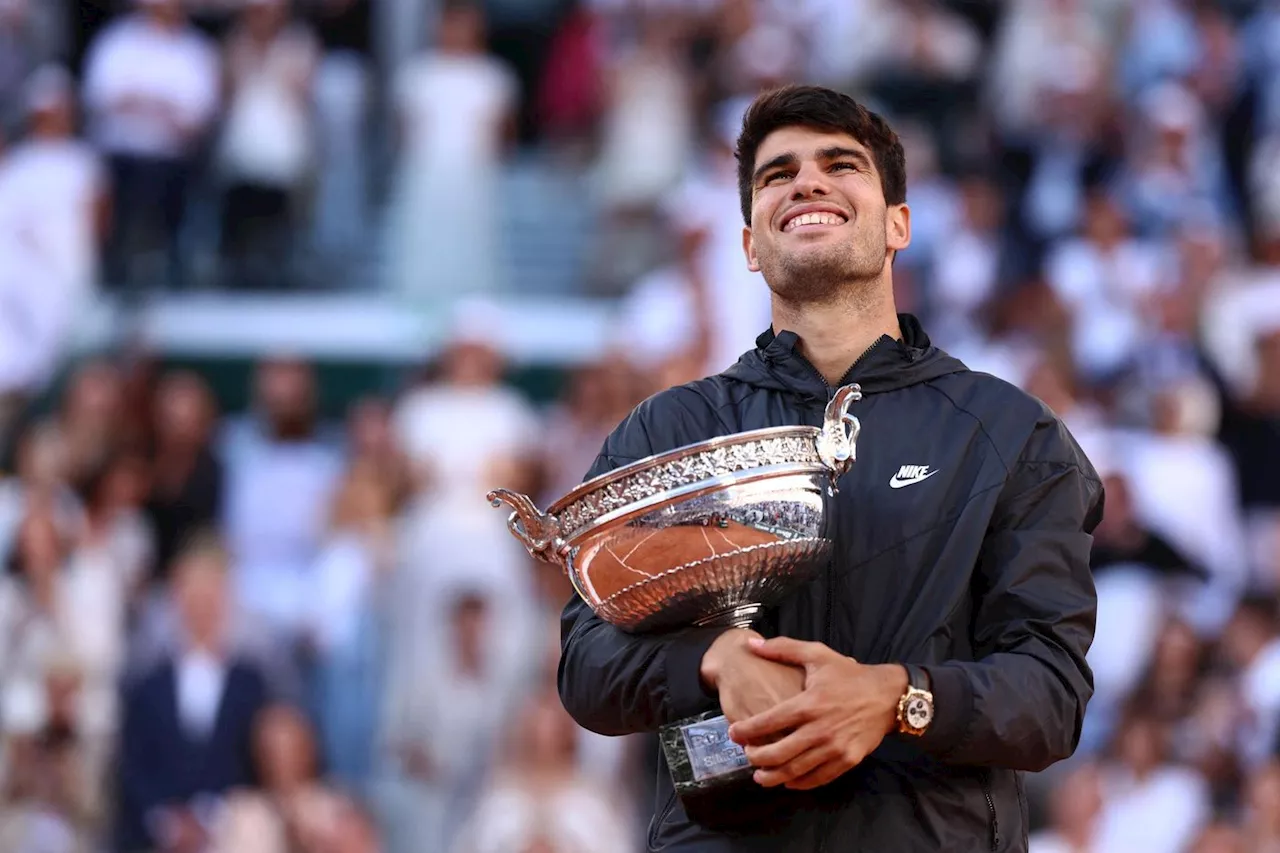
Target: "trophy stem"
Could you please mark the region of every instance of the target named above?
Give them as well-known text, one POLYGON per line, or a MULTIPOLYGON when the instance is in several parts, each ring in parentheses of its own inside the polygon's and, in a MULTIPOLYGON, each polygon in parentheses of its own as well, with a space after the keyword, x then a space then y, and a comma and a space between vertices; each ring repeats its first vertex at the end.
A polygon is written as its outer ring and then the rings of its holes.
POLYGON ((694 622, 699 627, 724 627, 749 628, 762 609, 762 605, 749 603, 725 609, 709 615, 694 622))

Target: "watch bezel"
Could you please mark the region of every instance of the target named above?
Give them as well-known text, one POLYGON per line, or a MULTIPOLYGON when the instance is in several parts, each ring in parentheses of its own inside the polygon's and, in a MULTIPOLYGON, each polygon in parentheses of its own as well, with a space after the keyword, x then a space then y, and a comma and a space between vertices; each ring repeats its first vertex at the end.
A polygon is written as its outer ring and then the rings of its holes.
POLYGON ((916 736, 924 735, 936 715, 932 693, 909 685, 907 690, 899 700, 897 717, 898 717, 899 732, 916 736), (908 707, 916 698, 922 701, 928 706, 928 718, 922 726, 912 725, 908 720, 908 707))

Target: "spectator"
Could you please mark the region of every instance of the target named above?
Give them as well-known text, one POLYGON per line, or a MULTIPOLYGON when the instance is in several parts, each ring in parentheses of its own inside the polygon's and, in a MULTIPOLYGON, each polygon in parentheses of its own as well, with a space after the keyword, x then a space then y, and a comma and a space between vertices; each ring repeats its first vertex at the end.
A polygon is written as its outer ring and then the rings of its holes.
POLYGON ((229 791, 252 782, 251 735, 254 720, 267 702, 267 685, 260 670, 231 651, 228 616, 230 589, 227 574, 227 556, 215 542, 205 539, 194 542, 179 555, 172 580, 174 603, 181 616, 182 648, 127 688, 118 768, 120 793, 114 849, 123 853, 159 848, 167 853, 186 853, 204 848, 219 801, 229 791))
MULTIPOLYGON (((1251 531, 1251 541, 1262 543, 1259 552, 1268 547, 1266 530, 1280 523, 1280 464, 1273 449, 1280 430, 1280 326, 1260 328, 1255 345, 1258 364, 1255 383, 1252 391, 1242 395, 1230 394, 1225 404, 1219 436, 1231 458, 1239 493, 1239 500, 1251 531)), ((1264 575, 1257 578, 1259 585, 1274 588, 1280 577, 1264 575)))
POLYGON ((129 602, 136 603, 145 583, 150 578, 154 557, 154 532, 141 507, 150 486, 151 472, 144 458, 135 454, 122 454, 112 458, 89 481, 86 491, 86 515, 84 531, 78 550, 78 558, 102 565, 102 570, 116 579, 122 593, 129 602))
POLYGON ((462 819, 468 814, 491 765, 498 735, 523 685, 528 646, 522 642, 519 624, 502 623, 508 610, 501 597, 506 591, 477 579, 460 577, 439 582, 435 593, 445 631, 421 624, 415 633, 403 618, 393 623, 386 702, 386 722, 381 739, 391 765, 382 786, 383 807, 389 818, 388 853, 408 853, 424 847, 448 851, 462 819), (434 641, 414 642, 414 633, 425 641, 429 631, 434 641), (526 653, 515 653, 522 645, 526 653))
POLYGON ((1098 766, 1086 762, 1064 775, 1052 794, 1048 828, 1032 835, 1029 840, 1029 853, 1095 853, 1094 838, 1102 808, 1101 777, 1098 766))
POLYGON ((350 469, 336 499, 329 530, 318 559, 308 636, 318 658, 318 708, 320 733, 331 776, 353 792, 367 792, 376 753, 375 739, 380 710, 377 699, 383 692, 381 665, 385 641, 382 618, 386 611, 389 576, 395 567, 392 494, 373 468, 358 465, 350 469))
POLYGON ((39 37, 39 24, 37 17, 41 9, 29 0, 0 0, 0 139, 16 134, 22 123, 27 110, 26 91, 29 75, 43 62, 49 59, 47 41, 39 37))
POLYGON ((339 850, 341 826, 347 805, 341 796, 318 779, 319 760, 311 727, 303 715, 291 706, 271 706, 260 712, 254 724, 253 740, 256 775, 261 781, 261 789, 231 792, 215 820, 208 849, 209 853, 322 853, 339 850))
POLYGON ((399 402, 395 415, 396 436, 413 466, 417 489, 425 504, 421 512, 438 505, 464 514, 473 508, 491 518, 483 499, 488 490, 500 485, 523 489, 532 485, 536 458, 538 425, 533 409, 518 393, 502 385, 503 358, 498 349, 501 318, 491 303, 470 303, 459 307, 451 334, 452 338, 441 355, 439 379, 411 389, 399 402), (460 431, 455 426, 466 422, 470 428, 460 431))
POLYGON ((75 694, 78 686, 74 666, 51 668, 45 687, 45 705, 48 709, 44 723, 29 734, 11 735, 5 747, 8 767, 0 807, 0 846, 11 851, 52 851, 56 853, 90 853, 101 831, 102 779, 98 774, 103 765, 92 766, 77 729, 75 694))
POLYGON ((1145 235, 1170 235, 1191 216, 1204 211, 1218 217, 1225 216, 1228 208, 1228 192, 1221 152, 1208 133, 1203 106, 1186 88, 1166 83, 1144 94, 1140 108, 1141 128, 1135 135, 1134 152, 1124 179, 1128 203, 1139 231, 1145 235))
POLYGON ((1062 242, 1046 259, 1046 278, 1057 296, 1073 314, 1073 352, 1077 368, 1087 381, 1103 381, 1112 377, 1127 364, 1145 333, 1142 305, 1164 284, 1162 258, 1158 246, 1134 236, 1127 217, 1118 200, 1106 191, 1096 190, 1088 197, 1082 233, 1078 239, 1062 242))
POLYGON ((1139 700, 1132 704, 1119 728, 1116 759, 1104 767, 1103 803, 1094 850, 1108 853, 1140 849, 1154 853, 1179 853, 1192 839, 1209 817, 1208 787, 1197 772, 1168 762, 1168 731, 1165 725, 1145 712, 1145 703, 1139 700))
POLYGON ((211 448, 216 411, 211 392, 202 379, 195 374, 179 372, 163 376, 155 392, 153 415, 154 446, 151 453, 152 478, 146 509, 156 535, 154 563, 157 578, 163 579, 182 543, 194 533, 214 524, 222 507, 224 474, 222 464, 211 448))
POLYGON ((1247 597, 1242 601, 1223 632, 1221 643, 1226 658, 1239 672, 1240 720, 1236 730, 1238 752, 1248 766, 1258 766, 1270 756, 1275 746, 1280 720, 1280 627, 1277 623, 1276 604, 1274 598, 1259 595, 1247 597))
POLYGON ((399 146, 396 215, 392 228, 395 291, 416 302, 464 293, 492 293, 502 287, 502 251, 497 217, 501 200, 497 185, 506 141, 513 135, 517 85, 508 68, 484 53, 485 21, 479 5, 450 2, 442 13, 437 47, 415 58, 397 73, 394 86, 399 146))
POLYGON ((69 464, 66 444, 62 431, 53 423, 44 422, 33 426, 22 435, 18 445, 17 474, 0 479, 0 556, 8 560, 15 545, 18 529, 33 507, 47 507, 51 512, 60 532, 69 538, 79 534, 84 518, 84 506, 78 495, 66 484, 69 464))
POLYGON ((301 192, 318 162, 314 142, 313 86, 319 51, 314 35, 304 23, 290 22, 288 0, 250 0, 228 39, 224 64, 227 83, 227 115, 222 128, 219 164, 225 189, 221 228, 224 256, 230 261, 234 284, 259 288, 287 284, 293 256, 290 246, 300 224, 301 192))
POLYGON ((255 414, 228 429, 222 457, 226 466, 226 493, 222 517, 234 563, 233 573, 241 606, 265 621, 272 632, 300 651, 308 594, 327 516, 342 469, 341 449, 323 433, 319 421, 316 378, 311 366, 297 360, 277 359, 260 364, 254 378, 255 414))
POLYGON ((134 0, 139 11, 109 24, 92 42, 86 64, 84 98, 90 121, 90 139, 109 157, 115 201, 106 270, 107 282, 119 285, 133 282, 136 252, 159 250, 168 262, 150 275, 171 276, 177 274, 177 242, 194 176, 196 156, 211 127, 218 111, 219 61, 211 45, 185 22, 180 0, 134 0))
POLYGON ((548 476, 543 490, 544 502, 549 505, 578 485, 593 463, 606 437, 626 414, 630 402, 636 395, 637 380, 622 354, 607 356, 597 363, 583 366, 575 372, 561 403, 554 408, 547 418, 543 468, 548 476))
POLYGON ((473 816, 453 849, 456 853, 500 853, 504 851, 547 850, 556 853, 587 853, 603 849, 623 853, 634 848, 627 824, 628 815, 618 809, 618 799, 595 779, 588 780, 578 774, 575 761, 576 727, 553 692, 544 689, 531 698, 516 717, 510 751, 500 773, 488 788, 473 816))
POLYGON ((73 487, 82 492, 89 478, 107 462, 113 454, 122 449, 123 399, 122 375, 116 366, 105 360, 90 360, 77 366, 59 403, 58 423, 65 441, 68 457, 67 479, 73 487))
POLYGON ((327 258, 340 258, 358 250, 367 233, 365 226, 369 210, 370 143, 367 127, 375 84, 373 56, 373 0, 313 0, 305 5, 322 44, 323 53, 316 73, 314 89, 319 166, 316 171, 315 232, 317 246, 327 258))
POLYGON ((1038 110, 1046 91, 1060 75, 1078 73, 1080 69, 1096 70, 1103 66, 1107 47, 1104 28, 1087 0, 1032 0, 1011 5, 999 26, 988 78, 988 98, 993 115, 1004 132, 1015 138, 1033 130, 1039 119, 1038 110))
POLYGON ((349 412, 347 428, 351 469, 367 470, 386 492, 392 508, 399 510, 411 493, 413 485, 406 458, 397 439, 394 408, 389 401, 379 397, 366 397, 356 402, 349 412))
POLYGON ((693 151, 695 129, 691 87, 684 61, 684 38, 680 18, 664 12, 641 13, 637 44, 617 58, 615 65, 607 71, 607 96, 597 174, 599 194, 606 209, 623 213, 648 210, 674 188, 693 151))
POLYGON ((80 733, 95 756, 104 756, 116 726, 116 682, 124 657, 124 598, 121 584, 110 568, 73 555, 72 540, 62 535, 47 509, 36 504, 24 519, 0 594, 0 635, 8 637, 0 661, 0 720, 4 726, 29 727, 29 731, 41 730, 51 712, 44 702, 45 681, 54 662, 66 661, 78 674, 76 715, 80 733), (30 708, 30 719, 27 723, 20 708, 30 708))
POLYGON ((973 173, 959 182, 960 216, 950 233, 942 239, 939 252, 945 262, 938 265, 926 297, 930 314, 934 319, 932 335, 941 341, 959 340, 975 334, 980 312, 997 293, 1002 257, 1002 241, 1000 229, 1003 219, 999 188, 989 177, 973 173))
MULTIPOLYGON (((99 242, 106 224, 107 185, 97 155, 86 145, 74 139, 74 94, 69 76, 59 68, 45 67, 31 77, 25 92, 29 132, 0 162, 0 250, 6 257, 0 268, 0 304, 7 306, 0 318, 0 408, 21 400, 52 378, 65 355, 94 292, 99 242)), ((0 411, 0 433, 5 417, 0 411)))

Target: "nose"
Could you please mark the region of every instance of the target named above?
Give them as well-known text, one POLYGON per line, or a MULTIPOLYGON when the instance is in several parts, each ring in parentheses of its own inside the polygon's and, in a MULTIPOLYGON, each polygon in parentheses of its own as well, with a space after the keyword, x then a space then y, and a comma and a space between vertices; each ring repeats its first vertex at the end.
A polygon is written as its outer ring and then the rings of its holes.
POLYGON ((792 201, 829 194, 830 189, 826 176, 822 169, 815 162, 808 162, 801 165, 792 183, 792 201))

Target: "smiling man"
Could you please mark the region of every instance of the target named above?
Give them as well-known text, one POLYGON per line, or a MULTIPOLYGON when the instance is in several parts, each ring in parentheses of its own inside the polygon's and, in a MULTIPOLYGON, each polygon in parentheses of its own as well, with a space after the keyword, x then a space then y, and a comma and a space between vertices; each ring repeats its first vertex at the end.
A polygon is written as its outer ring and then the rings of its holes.
POLYGON ((817 425, 834 387, 856 381, 862 389, 858 462, 842 480, 834 509, 836 548, 828 571, 770 613, 760 630, 700 628, 667 635, 630 635, 602 621, 576 598, 565 608, 559 681, 562 700, 580 724, 607 735, 649 731, 719 706, 755 769, 754 786, 698 800, 676 799, 666 768, 661 771, 648 847, 665 851, 1026 851, 1027 822, 1020 771, 1039 770, 1073 753, 1093 683, 1085 658, 1093 636, 1096 599, 1087 560, 1104 499, 1097 474, 1059 420, 1039 401, 995 378, 973 372, 932 345, 915 318, 895 312, 892 260, 911 243, 903 148, 885 121, 844 95, 816 87, 789 87, 760 95, 745 116, 737 151, 747 265, 762 273, 772 293, 772 326, 732 369, 649 398, 609 437, 590 475, 711 436, 789 424, 817 425))

